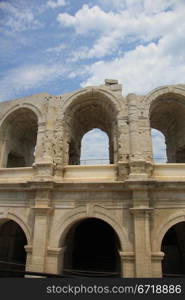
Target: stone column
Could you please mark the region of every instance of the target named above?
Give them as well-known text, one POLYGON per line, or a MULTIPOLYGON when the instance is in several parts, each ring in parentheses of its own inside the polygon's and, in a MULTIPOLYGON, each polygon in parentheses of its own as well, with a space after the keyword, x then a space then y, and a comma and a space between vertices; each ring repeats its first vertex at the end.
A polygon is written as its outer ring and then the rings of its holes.
POLYGON ((129 163, 128 165, 129 159, 128 161, 130 149, 129 148, 129 136, 128 119, 126 116, 125 118, 119 119, 118 120, 118 163, 118 180, 124 180, 128 178, 129 172, 129 163))
POLYGON ((53 184, 48 182, 47 183, 41 182, 43 183, 36 182, 38 183, 32 183, 32 187, 31 188, 36 190, 35 204, 32 208, 35 217, 33 231, 32 257, 30 267, 31 271, 41 272, 45 272, 45 265, 47 253, 47 244, 49 228, 49 224, 51 216, 50 215, 52 214, 53 210, 51 206, 50 194, 53 187, 53 184))
POLYGON ((32 245, 26 245, 24 246, 26 253, 26 264, 25 269, 26 271, 30 271, 32 256, 32 245))
POLYGON ((8 138, 2 138, 0 141, 0 167, 2 168, 6 168, 7 164, 8 154, 8 138))
POLYGON ((162 270, 162 261, 164 257, 164 252, 153 252, 152 255, 152 277, 157 278, 161 278, 163 277, 162 270))
POLYGON ((46 133, 46 122, 40 122, 38 128, 37 141, 35 157, 35 162, 33 166, 35 170, 35 175, 39 181, 39 178, 44 178, 48 180, 52 175, 53 177, 53 170, 54 168, 52 158, 52 132, 50 133, 46 133))
POLYGON ((140 125, 138 113, 137 102, 137 96, 134 94, 129 94, 127 97, 128 101, 129 123, 129 130, 130 150, 130 161, 129 166, 130 164, 130 170, 129 179, 144 179, 148 178, 148 175, 146 171, 146 162, 143 155, 142 150, 142 145, 141 141, 142 139, 140 129, 140 125))
POLYGON ((64 171, 64 150, 64 135, 63 124, 63 120, 60 120, 60 119, 56 121, 56 128, 54 134, 54 157, 55 169, 54 176, 55 174, 55 179, 63 177, 64 171))
POLYGON ((153 161, 153 156, 152 143, 151 130, 150 123, 149 119, 143 116, 140 116, 139 119, 139 123, 141 143, 141 147, 142 155, 146 161, 152 163, 153 161))
POLYGON ((134 269, 135 265, 134 258, 135 260, 134 253, 132 252, 121 252, 120 250, 119 255, 120 253, 121 263, 121 276, 124 278, 134 278, 135 276, 135 271, 134 269))
POLYGON ((152 211, 152 209, 147 207, 140 207, 142 206, 138 207, 130 208, 131 213, 133 214, 135 243, 135 274, 137 278, 142 277, 144 278, 153 276, 152 275, 151 264, 151 252, 150 237, 149 220, 149 216, 152 211))
POLYGON ((31 267, 32 271, 39 272, 45 272, 46 249, 47 245, 48 229, 48 219, 49 215, 51 212, 51 208, 42 206, 38 207, 33 207, 35 214, 35 220, 33 238, 33 249, 32 254, 31 267))
POLYGON ((56 110, 57 110, 55 106, 55 97, 49 96, 50 97, 45 97, 45 104, 43 107, 43 111, 45 112, 46 118, 43 123, 43 121, 42 121, 38 124, 38 128, 37 143, 36 147, 35 164, 34 164, 36 172, 36 176, 39 177, 43 177, 44 175, 48 177, 53 176, 54 170, 53 158, 54 154, 53 147, 53 142, 54 133, 56 118, 56 110))
POLYGON ((44 151, 44 144, 43 144, 45 132, 46 130, 46 122, 40 122, 38 125, 37 139, 35 151, 35 164, 37 164, 43 161, 44 151))
POLYGON ((132 161, 136 161, 140 159, 141 157, 140 143, 139 139, 138 120, 137 98, 138 97, 134 94, 128 94, 127 98, 128 100, 128 120, 129 124, 130 142, 130 158, 132 161))

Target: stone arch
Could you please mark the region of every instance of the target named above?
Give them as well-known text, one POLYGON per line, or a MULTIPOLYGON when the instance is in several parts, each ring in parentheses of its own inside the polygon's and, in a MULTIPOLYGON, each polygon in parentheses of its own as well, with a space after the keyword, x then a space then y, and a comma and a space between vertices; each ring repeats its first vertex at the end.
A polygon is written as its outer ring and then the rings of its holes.
POLYGON ((147 118, 149 115, 151 106, 154 101, 161 96, 165 95, 166 94, 173 93, 179 95, 185 96, 185 85, 178 85, 172 86, 174 85, 170 85, 168 86, 162 86, 155 89, 150 92, 143 98, 142 103, 142 109, 144 112, 144 114, 147 118))
POLYGON ((86 87, 88 88, 84 88, 77 91, 70 96, 65 99, 62 109, 62 112, 65 113, 68 108, 72 105, 74 101, 78 101, 77 99, 81 98, 82 96, 85 100, 88 97, 92 98, 98 95, 104 97, 106 97, 116 108, 118 114, 122 109, 122 103, 120 102, 118 97, 116 96, 110 91, 106 89, 98 87, 86 87))
POLYGON ((161 246, 163 238, 169 229, 174 225, 178 223, 183 222, 185 221, 185 211, 177 213, 171 215, 165 220, 164 221, 158 228, 154 233, 152 240, 152 251, 155 252, 160 252, 161 250, 161 246))
POLYGON ((28 245, 29 244, 31 244, 31 230, 28 225, 27 225, 25 220, 23 220, 23 218, 14 213, 9 212, 5 214, 0 217, 0 224, 1 224, 7 221, 7 220, 11 220, 18 224, 20 226, 24 233, 26 237, 28 245))
POLYGON ((119 250, 124 251, 131 251, 131 246, 126 230, 115 220, 110 216, 107 213, 105 209, 99 209, 99 212, 89 213, 88 214, 86 209, 78 208, 68 213, 59 220, 55 226, 55 228, 51 233, 51 238, 50 243, 51 247, 56 248, 60 246, 65 246, 65 238, 67 234, 70 229, 76 222, 89 218, 97 218, 104 221, 111 226, 117 235, 120 241, 121 249, 119 250))
POLYGON ((21 103, 23 104, 19 104, 15 105, 7 110, 6 111, 2 116, 1 118, 0 125, 0 129, 1 127, 6 119, 7 119, 9 115, 18 109, 24 108, 30 110, 36 115, 38 122, 38 123, 42 122, 42 118, 43 118, 41 111, 34 105, 30 103, 21 103))
POLYGON ((184 117, 185 111, 185 86, 181 85, 175 86, 166 86, 156 89, 144 97, 142 104, 142 109, 145 115, 150 121, 150 127, 154 129, 159 130, 165 137, 166 146, 167 162, 174 163, 185 162, 185 140, 184 136, 185 130, 185 121, 184 117))
POLYGON ((34 155, 37 138, 38 126, 38 115, 40 119, 40 115, 37 109, 33 108, 34 106, 26 104, 24 105, 17 105, 7 111, 3 118, 1 122, 0 130, 1 144, 1 156, 0 161, 1 167, 18 167, 31 166, 34 161, 34 155))
MULTIPOLYGON (((109 213, 106 209, 98 205, 98 209, 95 204, 95 206, 87 205, 87 207, 79 207, 62 216, 57 222, 53 224, 52 230, 50 233, 50 241, 48 251, 54 249, 54 255, 56 255, 55 264, 55 272, 59 273, 66 272, 68 268, 70 272, 72 264, 71 257, 73 257, 72 251, 77 248, 73 248, 75 242, 74 237, 75 237, 74 232, 82 225, 87 221, 88 225, 92 220, 97 221, 96 226, 104 223, 107 229, 111 230, 110 239, 110 249, 105 255, 105 259, 109 257, 109 253, 113 247, 112 243, 114 243, 115 251, 112 257, 112 262, 116 268, 116 275, 121 274, 125 276, 127 274, 126 265, 123 266, 122 255, 132 253, 132 249, 131 244, 129 240, 128 235, 124 227, 114 218, 109 213), (114 233, 114 239, 112 235, 114 233)), ((95 252, 101 253, 103 249, 100 245, 100 252, 99 252, 98 248, 99 242, 97 245, 93 243, 96 248, 95 252)), ((105 240, 107 244, 109 235, 106 230, 105 235, 105 240)), ((86 245, 84 245, 85 249, 83 248, 86 252, 86 245)), ((102 227, 101 227, 99 232, 101 233, 102 227)), ((108 264, 108 268, 111 266, 108 264)), ((100 237, 99 235, 98 241, 100 237)))
POLYGON ((20 270, 24 271, 26 266, 26 259, 27 261, 26 251, 25 247, 29 244, 29 234, 25 225, 23 221, 14 214, 9 213, 3 216, 5 218, 0 218, 0 266, 1 272, 3 269, 3 276, 8 277, 23 277, 25 273, 19 273, 19 269, 20 270))
POLYGON ((115 153, 117 152, 117 142, 116 138, 117 130, 117 116, 121 109, 121 105, 118 100, 113 94, 106 90, 99 88, 87 88, 79 91, 71 96, 65 100, 64 105, 62 109, 64 117, 65 135, 65 144, 64 149, 65 155, 64 159, 65 164, 80 164, 80 158, 81 140, 83 135, 92 129, 97 128, 107 133, 109 140, 109 153, 111 163, 115 163, 116 159, 115 153))

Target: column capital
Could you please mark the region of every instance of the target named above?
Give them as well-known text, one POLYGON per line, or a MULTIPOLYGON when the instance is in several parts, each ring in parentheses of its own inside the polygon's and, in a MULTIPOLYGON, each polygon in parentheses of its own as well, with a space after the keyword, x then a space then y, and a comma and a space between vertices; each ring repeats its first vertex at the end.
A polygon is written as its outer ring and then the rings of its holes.
POLYGON ((51 207, 46 206, 42 205, 38 205, 40 206, 35 206, 31 207, 34 211, 36 216, 37 215, 48 215, 52 213, 53 213, 53 208, 51 207))
POLYGON ((151 253, 152 260, 155 261, 162 261, 164 257, 165 253, 161 251, 157 252, 155 252, 151 253))
POLYGON ((138 216, 140 216, 144 214, 146 215, 147 213, 147 215, 151 214, 154 210, 154 208, 147 207, 143 206, 143 207, 141 206, 139 207, 134 207, 129 209, 131 214, 138 216))
POLYGON ((27 254, 28 253, 32 253, 32 249, 33 249, 32 245, 25 245, 24 248, 27 254))
POLYGON ((127 252, 119 251, 119 254, 122 260, 127 261, 133 261, 135 258, 135 253, 133 252, 127 252))
POLYGON ((57 256, 64 253, 66 249, 66 247, 55 248, 49 247, 48 246, 47 251, 48 255, 57 256))

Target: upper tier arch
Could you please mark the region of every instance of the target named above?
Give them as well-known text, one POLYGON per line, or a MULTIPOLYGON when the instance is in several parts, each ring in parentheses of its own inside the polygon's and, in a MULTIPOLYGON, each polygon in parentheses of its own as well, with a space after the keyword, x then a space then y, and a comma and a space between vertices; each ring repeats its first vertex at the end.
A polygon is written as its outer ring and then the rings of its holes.
MULTIPOLYGON (((157 88, 148 93, 143 99, 141 103, 141 111, 143 111, 145 117, 149 117, 153 106, 155 101, 160 98, 166 95, 171 94, 179 96, 184 96, 185 98, 185 85, 182 85, 178 84, 180 85, 176 85, 162 86, 157 88)), ((184 103, 185 105, 185 100, 184 103)))

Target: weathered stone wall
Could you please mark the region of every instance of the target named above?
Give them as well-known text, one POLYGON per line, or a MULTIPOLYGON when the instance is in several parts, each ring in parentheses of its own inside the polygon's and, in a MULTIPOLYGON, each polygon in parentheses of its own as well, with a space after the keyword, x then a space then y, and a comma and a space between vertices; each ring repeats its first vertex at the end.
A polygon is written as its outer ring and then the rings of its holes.
MULTIPOLYGON (((181 163, 185 162, 184 148, 185 144, 184 136, 185 124, 184 112, 185 102, 185 85, 179 85, 159 88, 144 96, 130 94, 126 97, 122 95, 121 87, 116 80, 106 80, 105 85, 97 87, 87 87, 76 92, 59 96, 51 96, 47 94, 41 94, 6 102, 0 103, 0 168, 12 167, 7 164, 9 154, 14 155, 14 160, 21 154, 25 160, 25 165, 13 172, 0 169, 0 224, 13 219, 24 231, 27 241, 25 248, 27 255, 26 269, 33 271, 59 273, 63 271, 67 245, 66 235, 79 221, 89 218, 95 218, 103 220, 113 228, 119 240, 120 246, 119 252, 121 264, 121 276, 128 277, 162 277, 161 262, 164 255, 161 251, 161 245, 163 237, 170 227, 177 223, 185 221, 185 209, 184 182, 169 180, 157 180, 153 175, 154 164, 152 154, 151 127, 161 130, 166 137, 168 161, 181 163), (66 181, 65 176, 68 164, 79 165, 81 140, 85 133, 94 128, 100 128, 108 134, 110 145, 110 162, 114 164, 115 178, 106 180, 106 176, 91 180, 85 177, 78 180, 73 178, 66 181), (21 179, 18 175, 27 166, 31 166, 25 172, 21 179)), ((97 172, 101 171, 100 167, 97 172)))

